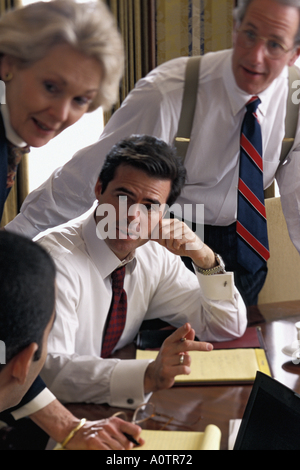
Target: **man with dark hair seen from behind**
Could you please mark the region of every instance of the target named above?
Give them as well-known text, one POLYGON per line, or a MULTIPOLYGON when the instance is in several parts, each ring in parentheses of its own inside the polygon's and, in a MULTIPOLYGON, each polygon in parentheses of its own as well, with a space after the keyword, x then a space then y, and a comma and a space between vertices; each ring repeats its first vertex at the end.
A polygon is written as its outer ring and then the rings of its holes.
POLYGON ((38 375, 44 363, 47 352, 47 339, 54 321, 55 293, 55 266, 48 254, 40 247, 25 238, 0 231, 0 338, 5 345, 6 355, 4 364, 0 365, 0 411, 13 407, 19 403, 38 375))
MULTIPOLYGON (((12 431, 3 438, 3 449, 9 448, 14 450, 39 449, 46 445, 49 436, 45 435, 31 420, 27 419, 15 422, 10 416, 11 408, 17 406, 35 380, 43 366, 47 355, 47 340, 55 318, 56 273, 55 266, 51 258, 43 248, 29 240, 20 236, 0 231, 0 340, 5 346, 5 359, 0 364, 0 406, 1 420, 8 418, 12 431)), ((66 420, 67 424, 62 424, 64 440, 69 425, 73 426, 71 430, 77 428, 79 421, 84 425, 69 442, 68 449, 117 449, 132 448, 133 444, 128 441, 123 432, 134 435, 137 440, 141 431, 139 427, 116 418, 96 421, 81 421, 74 417, 56 400, 54 410, 58 414, 47 417, 55 422, 56 432, 59 432, 61 420, 66 420), (74 444, 74 438, 80 439, 74 444), (84 431, 84 437, 80 436, 84 431)), ((42 428, 48 430, 47 424, 44 419, 40 421, 42 428)))

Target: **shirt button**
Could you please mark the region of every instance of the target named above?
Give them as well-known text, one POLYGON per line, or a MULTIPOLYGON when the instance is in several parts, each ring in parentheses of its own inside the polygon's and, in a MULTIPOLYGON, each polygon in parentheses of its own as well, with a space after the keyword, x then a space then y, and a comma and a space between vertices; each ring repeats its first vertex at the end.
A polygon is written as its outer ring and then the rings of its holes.
POLYGON ((130 398, 131 399, 127 399, 127 404, 132 405, 134 404, 134 399, 130 398))

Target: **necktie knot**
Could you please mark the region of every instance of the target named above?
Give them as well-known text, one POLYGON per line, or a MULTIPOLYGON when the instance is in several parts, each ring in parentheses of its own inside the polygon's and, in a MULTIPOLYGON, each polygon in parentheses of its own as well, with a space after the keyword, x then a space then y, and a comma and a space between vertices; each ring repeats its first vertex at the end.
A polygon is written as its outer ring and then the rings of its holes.
POLYGON ((113 289, 122 289, 123 287, 124 280, 126 268, 125 266, 122 267, 117 269, 111 274, 113 289))
POLYGON ((257 96, 253 96, 246 105, 247 111, 252 113, 256 113, 258 107, 261 103, 261 101, 259 97, 257 96))

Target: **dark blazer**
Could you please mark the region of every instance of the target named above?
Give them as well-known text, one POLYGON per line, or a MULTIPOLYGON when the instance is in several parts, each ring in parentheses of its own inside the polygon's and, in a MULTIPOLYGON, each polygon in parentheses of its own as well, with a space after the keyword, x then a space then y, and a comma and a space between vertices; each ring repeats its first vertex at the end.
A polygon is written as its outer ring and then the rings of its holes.
MULTIPOLYGON (((0 114, 0 220, 1 220, 3 212, 5 202, 9 194, 10 190, 6 188, 7 183, 8 161, 8 156, 6 138, 4 125, 1 113, 0 114)), ((19 405, 13 409, 17 409, 23 406, 33 400, 46 386, 40 377, 38 377, 19 405)), ((2 415, 0 412, 0 421, 2 415)))

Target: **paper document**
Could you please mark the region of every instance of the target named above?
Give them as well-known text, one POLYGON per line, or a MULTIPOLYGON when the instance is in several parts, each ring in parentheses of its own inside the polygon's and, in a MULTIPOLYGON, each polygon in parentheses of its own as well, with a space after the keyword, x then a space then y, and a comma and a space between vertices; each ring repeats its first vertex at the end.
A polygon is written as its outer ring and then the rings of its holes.
MULTIPOLYGON (((192 363, 191 367, 192 373, 188 376, 177 376, 175 382, 178 383, 216 383, 220 382, 224 383, 229 382, 251 382, 255 380, 257 371, 261 371, 267 375, 271 376, 270 370, 264 349, 230 349, 228 350, 215 350, 211 352, 190 352, 192 363)), ((155 351, 143 351, 137 350, 137 359, 155 359, 158 353, 155 351)))
POLYGON ((145 441, 145 446, 137 447, 133 450, 172 450, 176 451, 183 450, 220 450, 221 432, 219 428, 213 425, 208 425, 204 432, 192 432, 170 431, 155 431, 143 430, 141 436, 145 441))

